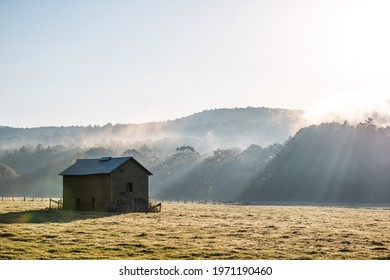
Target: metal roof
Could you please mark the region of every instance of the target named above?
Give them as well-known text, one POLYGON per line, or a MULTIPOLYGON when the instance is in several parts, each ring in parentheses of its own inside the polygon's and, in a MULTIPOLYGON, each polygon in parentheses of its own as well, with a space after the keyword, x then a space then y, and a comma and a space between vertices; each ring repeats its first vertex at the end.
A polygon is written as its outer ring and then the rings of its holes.
POLYGON ((98 159, 77 159, 75 163, 60 173, 58 174, 62 176, 67 175, 82 175, 105 174, 109 174, 124 163, 129 160, 130 160, 137 164, 141 168, 145 170, 149 175, 153 174, 149 171, 142 165, 132 157, 120 157, 116 158, 108 157, 98 159))

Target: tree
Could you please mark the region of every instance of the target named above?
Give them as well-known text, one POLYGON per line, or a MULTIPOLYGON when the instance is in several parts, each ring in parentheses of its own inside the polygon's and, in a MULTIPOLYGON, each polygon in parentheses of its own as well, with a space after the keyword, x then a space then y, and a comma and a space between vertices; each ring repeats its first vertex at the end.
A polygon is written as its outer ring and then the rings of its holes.
POLYGON ((191 146, 187 145, 188 146, 181 146, 176 148, 176 152, 188 152, 195 153, 195 149, 191 146))
POLYGON ((85 152, 85 157, 88 158, 97 158, 107 156, 112 156, 114 152, 112 149, 103 147, 94 147, 92 148, 91 148, 85 152))

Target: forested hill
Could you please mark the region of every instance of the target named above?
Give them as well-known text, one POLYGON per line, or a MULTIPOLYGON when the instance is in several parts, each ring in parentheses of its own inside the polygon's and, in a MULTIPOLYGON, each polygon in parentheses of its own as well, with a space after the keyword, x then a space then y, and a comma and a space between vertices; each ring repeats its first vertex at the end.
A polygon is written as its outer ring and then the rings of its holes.
MULTIPOLYGON (((21 128, 0 127, 0 195, 20 195, 59 196, 62 192, 61 178, 57 174, 71 164, 78 158, 98 158, 104 156, 133 156, 153 172, 150 189, 152 196, 166 197, 166 193, 170 192, 172 198, 176 197, 175 188, 181 186, 179 179, 184 176, 194 180, 187 186, 193 189, 198 183, 194 169, 197 164, 203 164, 197 174, 207 171, 208 165, 219 164, 206 175, 215 179, 202 183, 205 189, 209 189, 209 182, 215 183, 225 175, 221 169, 232 170, 228 165, 238 157, 237 165, 252 166, 240 178, 245 177, 236 190, 240 190, 257 175, 263 165, 264 158, 256 158, 256 155, 263 155, 263 147, 276 142, 281 143, 294 134, 301 123, 303 111, 249 107, 245 108, 208 110, 175 120, 141 124, 108 124, 104 126, 92 126, 21 128), (220 176, 214 177, 213 172, 220 172, 220 176)), ((218 183, 214 189, 213 198, 223 191, 218 183)), ((211 197, 209 193, 203 191, 199 198, 211 197)), ((191 190, 178 192, 177 195, 191 194, 191 190)))
POLYGON ((169 121, 155 122, 139 124, 109 124, 102 126, 88 126, 24 128, 16 128, 0 126, 0 152, 11 149, 18 148, 25 145, 37 145, 48 146, 61 145, 69 147, 106 147, 122 149, 131 146, 142 144, 157 146, 161 149, 171 151, 184 143, 196 146, 199 152, 210 152, 221 147, 236 147, 245 148, 252 144, 266 145, 276 142, 282 142, 297 131, 302 122, 303 111, 295 110, 260 108, 245 108, 208 110, 188 116, 169 121))
MULTIPOLYGON (((207 200, 222 200, 239 202, 294 203, 390 203, 390 127, 377 127, 372 119, 354 126, 347 123, 325 123, 302 128, 294 135, 281 143, 266 145, 251 144, 243 149, 233 146, 224 148, 219 147, 207 153, 198 151, 199 145, 188 145, 187 138, 178 138, 181 144, 165 152, 157 145, 146 145, 141 142, 136 144, 120 148, 116 146, 67 147, 62 145, 49 146, 37 145, 28 145, 3 152, 0 162, 0 195, 25 196, 61 196, 62 190, 61 178, 57 174, 74 162, 78 158, 97 158, 105 156, 133 156, 154 174, 150 179, 150 194, 152 198, 163 199, 207 200)), ((189 127, 184 123, 189 120, 184 118, 176 121, 176 131, 189 127)), ((216 135, 224 135, 216 129, 216 135)), ((194 115, 193 119, 201 116, 194 115)))
POLYGON ((280 151, 259 174, 249 187, 243 193, 239 200, 266 202, 306 202, 357 203, 390 203, 390 127, 384 128, 375 126, 372 119, 368 119, 366 122, 353 126, 346 124, 328 123, 317 126, 315 125, 302 129, 284 145, 280 151))

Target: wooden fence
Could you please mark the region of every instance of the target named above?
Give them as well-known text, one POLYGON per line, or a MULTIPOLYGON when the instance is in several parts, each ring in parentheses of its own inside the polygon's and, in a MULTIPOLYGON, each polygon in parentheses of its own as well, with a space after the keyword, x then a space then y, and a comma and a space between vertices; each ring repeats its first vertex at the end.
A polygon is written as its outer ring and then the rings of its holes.
POLYGON ((62 199, 56 200, 55 200, 51 198, 50 197, 49 204, 49 209, 57 209, 59 210, 63 208, 63 203, 62 199), (55 208, 52 208, 52 204, 54 205, 58 205, 53 207, 55 208))
POLYGON ((150 204, 148 208, 148 212, 153 212, 158 213, 156 212, 161 212, 161 207, 162 207, 161 205, 163 204, 159 203, 155 205, 151 204, 150 204))

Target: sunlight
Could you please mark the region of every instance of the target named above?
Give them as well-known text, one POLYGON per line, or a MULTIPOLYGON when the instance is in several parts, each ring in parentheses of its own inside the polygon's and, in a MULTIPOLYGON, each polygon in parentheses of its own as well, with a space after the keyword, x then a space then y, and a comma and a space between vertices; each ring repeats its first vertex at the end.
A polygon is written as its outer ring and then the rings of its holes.
POLYGON ((346 95, 332 96, 318 101, 307 109, 305 113, 305 117, 309 124, 318 124, 324 122, 330 122, 334 121, 338 122, 342 122, 346 121, 352 124, 356 124, 363 121, 369 117, 374 118, 375 123, 379 125, 390 125, 390 99, 388 95, 382 94, 367 94, 357 97, 354 95, 346 95))
POLYGON ((388 13, 390 6, 389 1, 378 1, 372 2, 370 1, 360 5, 356 4, 354 8, 346 15, 344 20, 341 24, 339 32, 339 39, 342 58, 355 69, 360 71, 364 74, 372 74, 376 75, 388 70, 390 59, 389 49, 390 47, 390 37, 387 36, 390 23, 390 17, 388 17, 388 13))

